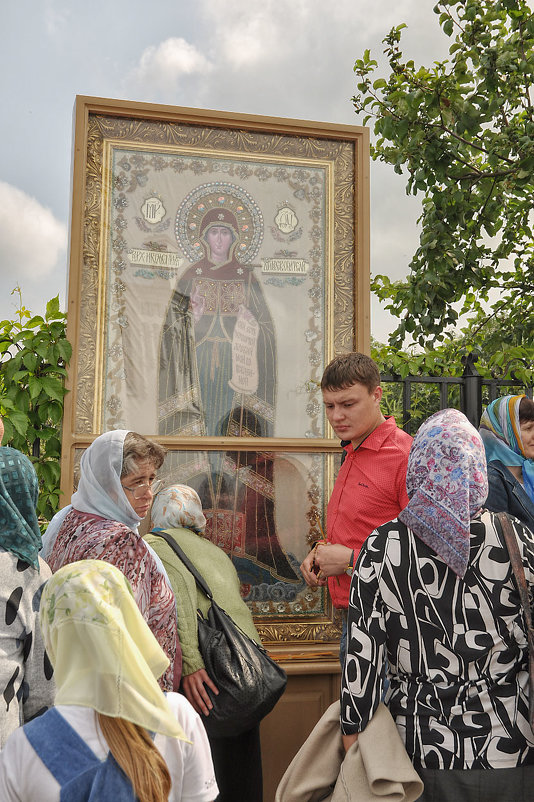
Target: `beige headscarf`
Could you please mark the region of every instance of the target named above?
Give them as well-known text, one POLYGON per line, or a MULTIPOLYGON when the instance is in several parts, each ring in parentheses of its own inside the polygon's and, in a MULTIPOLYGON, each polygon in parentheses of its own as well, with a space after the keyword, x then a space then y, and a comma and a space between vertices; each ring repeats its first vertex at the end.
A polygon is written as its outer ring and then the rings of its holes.
POLYGON ((66 565, 56 572, 46 584, 41 598, 40 623, 47 652, 54 667, 54 675, 57 687, 56 704, 79 705, 91 708, 110 717, 120 717, 154 732, 187 740, 184 731, 177 721, 156 681, 167 668, 169 661, 140 613, 127 580, 115 566, 99 560, 84 560, 66 565))
POLYGON ((176 484, 159 491, 154 500, 151 512, 152 521, 154 526, 162 529, 183 527, 191 529, 198 533, 202 533, 206 526, 206 519, 203 513, 201 501, 196 491, 187 485, 176 484))

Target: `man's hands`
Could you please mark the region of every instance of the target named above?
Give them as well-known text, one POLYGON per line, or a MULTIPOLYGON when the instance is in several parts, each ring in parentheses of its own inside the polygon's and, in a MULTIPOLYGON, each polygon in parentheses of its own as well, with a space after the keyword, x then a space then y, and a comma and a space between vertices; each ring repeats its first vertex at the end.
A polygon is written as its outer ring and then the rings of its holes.
POLYGON ((341 544, 319 543, 314 548, 308 555, 300 566, 302 574, 307 584, 312 587, 322 586, 326 585, 327 577, 343 574, 351 559, 352 549, 341 544))
POLYGON ((186 697, 198 714, 208 715, 213 706, 205 687, 206 684, 217 696, 218 690, 208 675, 205 669, 200 669, 195 672, 182 678, 182 687, 186 697))
POLYGON ((301 564, 300 569, 304 579, 307 584, 312 587, 324 586, 327 584, 326 577, 322 576, 319 576, 319 567, 316 561, 316 555, 318 547, 320 546, 316 545, 301 564))

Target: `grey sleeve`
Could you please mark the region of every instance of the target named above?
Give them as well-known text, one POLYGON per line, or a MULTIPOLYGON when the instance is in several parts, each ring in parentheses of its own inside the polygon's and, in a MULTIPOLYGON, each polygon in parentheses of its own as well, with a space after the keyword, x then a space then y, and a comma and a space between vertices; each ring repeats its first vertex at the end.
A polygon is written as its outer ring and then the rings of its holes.
POLYGON ((52 666, 46 653, 39 624, 39 608, 42 591, 46 581, 51 574, 47 566, 40 562, 41 571, 36 586, 28 589, 28 603, 26 629, 27 634, 24 643, 24 675, 21 688, 22 694, 22 712, 23 724, 44 712, 54 704, 55 692, 55 685, 52 666))

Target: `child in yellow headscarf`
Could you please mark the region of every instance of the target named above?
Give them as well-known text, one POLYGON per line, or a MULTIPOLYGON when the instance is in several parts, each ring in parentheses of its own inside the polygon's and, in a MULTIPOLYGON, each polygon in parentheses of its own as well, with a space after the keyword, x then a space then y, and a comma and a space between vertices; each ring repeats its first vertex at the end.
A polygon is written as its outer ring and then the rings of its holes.
POLYGON ((164 695, 156 682, 170 663, 139 611, 128 582, 116 567, 98 560, 85 560, 64 566, 49 580, 42 595, 40 617, 43 638, 54 669, 57 688, 56 707, 13 734, 0 756, 0 800, 38 800, 42 802, 57 802, 66 794, 72 802, 111 799, 115 802, 161 802, 194 799, 200 802, 213 802, 218 793, 207 738, 200 719, 188 702, 179 694, 164 695))

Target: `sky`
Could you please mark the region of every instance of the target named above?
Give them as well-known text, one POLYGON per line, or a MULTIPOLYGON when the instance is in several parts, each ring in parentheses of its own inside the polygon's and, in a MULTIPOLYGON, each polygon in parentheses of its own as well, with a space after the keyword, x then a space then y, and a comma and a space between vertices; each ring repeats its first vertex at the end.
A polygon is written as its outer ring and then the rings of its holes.
MULTIPOLYGON (((35 314, 42 314, 48 300, 59 293, 62 308, 66 308, 69 221, 71 189, 72 116, 76 94, 350 125, 361 125, 350 100, 357 90, 352 65, 369 47, 372 56, 385 65, 381 41, 393 25, 407 23, 401 42, 405 56, 427 66, 446 56, 449 42, 439 27, 433 0, 295 0, 285 3, 275 0, 154 0, 147 2, 132 0, 19 0, 13 3, 0 2, 0 27, 4 32, 0 61, 0 84, 3 116, 0 153, 0 319, 13 319, 19 302, 15 287, 20 287, 23 304, 35 314)), ((421 199, 405 195, 406 176, 396 175, 391 167, 371 162, 371 272, 403 278, 418 242, 417 221, 421 199)), ((371 333, 383 342, 396 323, 373 298, 371 333)))

